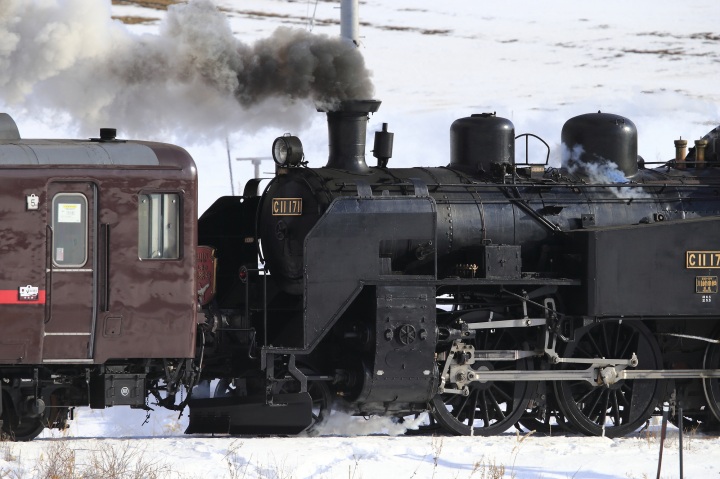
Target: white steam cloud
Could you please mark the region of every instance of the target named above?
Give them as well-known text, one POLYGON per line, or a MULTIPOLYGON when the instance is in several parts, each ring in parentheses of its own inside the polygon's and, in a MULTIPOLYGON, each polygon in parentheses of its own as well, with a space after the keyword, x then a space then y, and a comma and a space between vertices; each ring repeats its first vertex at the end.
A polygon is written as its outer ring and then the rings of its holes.
POLYGON ((188 139, 201 137, 222 138, 229 132, 241 129, 253 131, 265 126, 297 128, 307 119, 314 103, 329 104, 352 98, 372 98, 373 87, 362 56, 353 44, 342 39, 309 33, 301 29, 279 28, 269 37, 250 45, 235 39, 227 18, 208 0, 196 0, 170 7, 157 35, 135 35, 120 22, 111 18, 110 0, 0 0, 0 100, 13 107, 22 108, 35 115, 56 116, 60 113, 84 133, 95 132, 99 126, 119 127, 123 134, 144 136, 169 133, 188 139))
POLYGON ((347 412, 336 410, 332 410, 320 423, 316 424, 305 434, 311 436, 341 436, 382 435, 397 436, 405 434, 409 430, 418 430, 418 428, 428 422, 428 413, 421 414, 416 418, 403 422, 399 422, 392 417, 374 416, 367 417, 355 416, 347 412))
MULTIPOLYGON (((602 158, 600 162, 594 162, 580 161, 584 151, 583 145, 576 144, 571 148, 563 142, 561 148, 561 164, 569 173, 586 176, 591 184, 626 184, 630 182, 615 162, 602 158)), ((631 187, 610 187, 608 188, 616 197, 621 198, 634 199, 647 198, 652 197, 640 187, 631 187)))

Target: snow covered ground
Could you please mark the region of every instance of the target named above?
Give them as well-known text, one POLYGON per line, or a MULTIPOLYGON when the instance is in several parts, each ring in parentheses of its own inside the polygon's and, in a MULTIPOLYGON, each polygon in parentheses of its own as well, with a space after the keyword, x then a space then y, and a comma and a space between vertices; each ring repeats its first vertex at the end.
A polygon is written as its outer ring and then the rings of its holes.
MULTIPOLYGON (((649 162, 672 158, 674 138, 696 139, 720 123, 720 7, 715 0, 575 2, 571 0, 492 2, 409 0, 361 1, 361 51, 372 74, 374 97, 384 102, 369 124, 370 133, 386 121, 395 135, 395 151, 389 166, 441 165, 448 164, 450 125, 454 119, 490 110, 515 122, 516 133, 530 132, 542 136, 556 151, 563 122, 576 115, 599 110, 628 116, 639 128, 639 153, 649 162)), ((158 410, 144 427, 144 413, 118 408, 105 411, 78 410, 72 427, 65 434, 49 433, 29 444, 0 444, 0 477, 47 477, 48 458, 72 452, 78 472, 105 451, 125 452, 159 466, 172 477, 322 478, 446 478, 491 477, 502 465, 508 478, 580 478, 655 477, 659 442, 658 425, 623 439, 517 435, 514 430, 493 438, 471 438, 368 435, 368 431, 395 433, 391 424, 355 421, 345 430, 329 429, 329 437, 297 438, 232 438, 182 437, 183 422, 170 413, 158 410)), ((52 88, 52 70, 26 69, 30 89, 13 97, 12 44, 0 29, 0 110, 12 113, 24 137, 97 136, 97 128, 111 126, 136 137, 182 144, 193 154, 199 169, 201 212, 218 196, 231 193, 225 145, 227 137, 232 157, 268 157, 273 139, 289 130, 301 137, 311 166, 322 167, 327 159, 325 118, 307 101, 286 110, 279 102, 275 121, 251 109, 236 111, 237 129, 231 123, 196 136, 186 130, 152 130, 149 117, 96 125, 76 124, 62 107, 44 111, 33 99, 64 95, 52 88)), ((339 32, 337 1, 217 0, 235 37, 248 44, 271 35, 281 25, 334 36, 339 32)), ((125 39, 153 38, 166 15, 165 11, 118 4, 110 9, 115 17, 140 16, 150 21, 126 27, 106 19, 91 33, 101 39, 110 32, 125 39)), ((696 434, 685 438, 685 477, 716 477, 720 472, 720 439, 696 434)), ((78 36, 66 49, 44 51, 44 61, 70 65, 77 59, 101 47, 78 36)), ((85 8, 85 21, 108 14, 110 7, 96 0, 37 0, 33 4, 59 4, 67 11, 85 8)), ((664 455, 662 478, 678 477, 678 433, 674 429, 664 455)), ((233 161, 235 192, 252 174, 252 165, 233 161)), ((180 122, 210 121, 194 110, 176 111, 180 122)), ((57 39, 86 30, 74 27, 50 29, 57 39)), ((0 28, 6 8, 26 1, 0 0, 0 28)), ((270 162, 261 171, 272 171, 270 162)))

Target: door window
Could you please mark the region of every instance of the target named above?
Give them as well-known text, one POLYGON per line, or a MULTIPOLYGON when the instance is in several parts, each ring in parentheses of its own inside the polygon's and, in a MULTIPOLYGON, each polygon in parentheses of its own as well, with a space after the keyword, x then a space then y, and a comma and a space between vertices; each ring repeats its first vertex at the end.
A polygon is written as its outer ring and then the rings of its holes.
POLYGON ((53 217, 52 221, 53 235, 53 261, 56 266, 69 267, 79 267, 85 265, 87 258, 87 243, 88 233, 87 212, 88 206, 86 197, 79 193, 59 193, 53 197, 53 217))

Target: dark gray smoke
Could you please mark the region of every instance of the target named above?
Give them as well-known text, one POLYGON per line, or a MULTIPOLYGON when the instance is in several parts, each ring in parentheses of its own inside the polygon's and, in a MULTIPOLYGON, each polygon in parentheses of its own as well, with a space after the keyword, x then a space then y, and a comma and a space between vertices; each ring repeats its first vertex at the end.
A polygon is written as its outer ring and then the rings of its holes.
POLYGON ((0 0, 0 100, 14 109, 23 108, 30 114, 57 117, 59 112, 82 132, 92 134, 101 126, 115 126, 125 134, 145 137, 170 134, 188 139, 203 137, 217 138, 239 129, 252 131, 267 126, 298 128, 311 117, 314 103, 331 104, 347 98, 370 98, 374 90, 361 54, 353 44, 338 38, 312 34, 300 29, 279 28, 270 37, 251 44, 242 43, 234 36, 227 18, 208 0, 195 0, 170 7, 157 35, 135 35, 121 23, 110 18, 110 2, 94 0, 0 0))

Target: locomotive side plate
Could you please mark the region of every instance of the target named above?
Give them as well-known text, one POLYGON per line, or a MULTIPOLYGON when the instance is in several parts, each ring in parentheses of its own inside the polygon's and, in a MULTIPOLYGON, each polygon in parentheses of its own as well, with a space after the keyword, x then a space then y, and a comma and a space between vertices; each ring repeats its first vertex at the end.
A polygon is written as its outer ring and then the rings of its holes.
POLYGON ((298 216, 302 215, 302 198, 272 198, 272 216, 298 216))
POLYGON ((696 294, 718 294, 718 276, 696 276, 696 294))
POLYGON ((686 251, 686 269, 705 269, 709 268, 714 269, 720 269, 720 251, 686 251))

